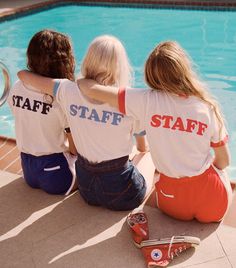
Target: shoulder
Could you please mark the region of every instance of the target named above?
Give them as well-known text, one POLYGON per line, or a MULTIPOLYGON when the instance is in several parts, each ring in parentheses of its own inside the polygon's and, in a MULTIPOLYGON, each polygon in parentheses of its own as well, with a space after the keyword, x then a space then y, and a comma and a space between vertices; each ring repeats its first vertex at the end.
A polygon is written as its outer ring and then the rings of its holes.
POLYGON ((54 95, 56 95, 55 92, 58 92, 63 95, 66 94, 67 96, 74 93, 79 90, 77 86, 76 82, 68 80, 69 79, 58 79, 55 81, 54 88, 54 95))
POLYGON ((208 116, 211 117, 215 114, 213 105, 212 105, 209 103, 197 97, 193 96, 191 97, 192 99, 192 105, 196 107, 196 108, 199 113, 203 113, 208 116))
POLYGON ((77 87, 77 86, 76 82, 66 79, 57 79, 55 83, 56 84, 58 84, 59 88, 73 88, 77 87))
POLYGON ((144 88, 134 88, 126 87, 128 88, 124 88, 124 89, 126 93, 141 94, 147 94, 150 90, 151 92, 151 90, 144 88))
POLYGON ((30 91, 32 90, 27 90, 27 88, 23 83, 21 80, 17 80, 12 86, 9 93, 9 97, 12 97, 14 95, 18 95, 23 96, 28 95, 30 96, 34 94, 36 92, 30 91))
POLYGON ((17 90, 19 88, 20 89, 25 88, 25 87, 21 80, 17 80, 13 85, 11 89, 12 90, 17 90))
POLYGON ((120 96, 123 92, 123 94, 125 97, 131 99, 129 100, 134 100, 138 98, 141 99, 149 98, 152 95, 157 93, 155 91, 153 94, 151 89, 143 88, 127 88, 122 92, 121 90, 119 93, 120 96))

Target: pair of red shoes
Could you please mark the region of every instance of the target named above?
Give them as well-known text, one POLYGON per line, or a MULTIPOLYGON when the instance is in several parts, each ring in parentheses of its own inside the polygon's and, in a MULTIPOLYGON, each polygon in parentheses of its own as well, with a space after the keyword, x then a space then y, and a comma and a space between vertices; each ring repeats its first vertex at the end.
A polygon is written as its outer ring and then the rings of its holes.
POLYGON ((127 218, 127 222, 132 232, 134 243, 137 247, 141 249, 148 266, 148 268, 155 267, 166 267, 170 263, 173 258, 183 251, 189 248, 194 247, 200 244, 200 239, 196 237, 186 236, 174 236, 170 238, 166 238, 160 239, 149 240, 149 235, 148 222, 147 217, 145 213, 141 211, 142 212, 133 213, 129 214, 127 218))

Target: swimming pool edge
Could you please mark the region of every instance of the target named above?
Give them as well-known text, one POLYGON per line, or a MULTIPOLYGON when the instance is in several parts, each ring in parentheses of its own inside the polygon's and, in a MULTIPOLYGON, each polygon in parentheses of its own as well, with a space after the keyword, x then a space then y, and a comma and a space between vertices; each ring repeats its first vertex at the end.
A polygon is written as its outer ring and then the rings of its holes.
POLYGON ((236 1, 197 1, 199 0, 191 1, 183 1, 179 0, 175 1, 168 0, 164 1, 154 0, 92 0, 49 0, 42 2, 14 8, 6 10, 0 11, 0 22, 7 20, 15 19, 15 18, 35 13, 40 11, 49 9, 60 6, 67 5, 84 5, 97 6, 120 7, 128 7, 151 8, 155 8, 181 9, 202 10, 217 11, 236 11, 236 1))

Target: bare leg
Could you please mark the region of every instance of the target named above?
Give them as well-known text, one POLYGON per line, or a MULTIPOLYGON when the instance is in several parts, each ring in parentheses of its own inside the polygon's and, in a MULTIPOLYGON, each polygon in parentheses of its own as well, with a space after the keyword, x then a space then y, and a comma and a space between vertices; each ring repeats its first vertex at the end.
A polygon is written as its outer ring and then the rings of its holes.
POLYGON ((154 175, 155 171, 155 167, 151 158, 151 156, 149 152, 147 153, 140 153, 136 155, 135 156, 132 161, 139 171, 143 176, 145 179, 147 187, 146 195, 145 198, 149 195, 155 183, 155 179, 154 175))

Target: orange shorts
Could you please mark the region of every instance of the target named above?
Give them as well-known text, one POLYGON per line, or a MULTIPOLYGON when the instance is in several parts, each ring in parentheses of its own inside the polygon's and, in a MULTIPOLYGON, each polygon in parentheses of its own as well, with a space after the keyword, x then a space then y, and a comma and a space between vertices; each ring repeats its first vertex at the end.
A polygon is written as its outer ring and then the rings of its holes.
POLYGON ((230 186, 230 182, 225 173, 212 166, 202 174, 197 176, 180 178, 180 179, 168 177, 160 173, 160 179, 155 185, 157 196, 157 206, 165 213, 177 219, 184 220, 188 220, 197 219, 198 221, 206 223, 211 222, 217 222, 221 220, 225 214, 232 199, 232 191, 230 186))

